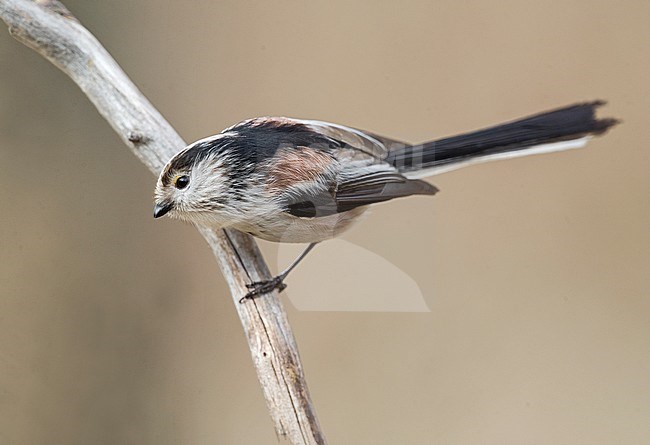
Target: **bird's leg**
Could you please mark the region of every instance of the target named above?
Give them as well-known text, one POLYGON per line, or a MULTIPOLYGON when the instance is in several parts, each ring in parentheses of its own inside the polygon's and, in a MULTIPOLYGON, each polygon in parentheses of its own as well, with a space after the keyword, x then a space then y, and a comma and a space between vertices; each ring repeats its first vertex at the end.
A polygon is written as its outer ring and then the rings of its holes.
POLYGON ((308 247, 282 272, 280 274, 269 280, 259 281, 245 285, 251 290, 238 302, 242 303, 246 300, 252 299, 263 294, 271 292, 276 289, 281 293, 287 286, 283 281, 287 276, 316 245, 318 243, 310 243, 308 247))

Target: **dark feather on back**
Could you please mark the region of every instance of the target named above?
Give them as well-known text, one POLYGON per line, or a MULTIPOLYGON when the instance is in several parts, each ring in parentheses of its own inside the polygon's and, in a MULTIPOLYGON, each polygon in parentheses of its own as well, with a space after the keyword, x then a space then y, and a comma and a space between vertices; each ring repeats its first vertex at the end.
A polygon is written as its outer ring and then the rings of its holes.
MULTIPOLYGON (((171 176, 174 171, 188 171, 197 163, 214 154, 228 154, 229 163, 227 172, 233 179, 244 177, 253 173, 259 164, 273 157, 278 150, 283 147, 290 147, 303 146, 324 150, 341 147, 343 143, 314 131, 305 125, 288 119, 263 117, 247 120, 240 123, 223 131, 225 136, 196 143, 178 155, 163 174, 163 184, 168 185, 171 180, 171 176)), ((236 189, 247 185, 242 181, 232 181, 232 186, 236 189)))

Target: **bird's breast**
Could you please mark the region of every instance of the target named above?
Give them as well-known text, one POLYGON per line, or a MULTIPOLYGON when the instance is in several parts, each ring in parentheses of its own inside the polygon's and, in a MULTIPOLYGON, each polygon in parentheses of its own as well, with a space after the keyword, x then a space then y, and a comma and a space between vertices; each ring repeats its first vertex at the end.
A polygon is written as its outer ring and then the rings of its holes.
POLYGON ((308 218, 298 217, 285 213, 269 218, 260 218, 256 220, 251 220, 237 224, 234 228, 251 234, 262 239, 275 242, 296 243, 310 243, 322 241, 336 237, 348 229, 365 212, 365 208, 357 208, 350 211, 320 217, 308 218))

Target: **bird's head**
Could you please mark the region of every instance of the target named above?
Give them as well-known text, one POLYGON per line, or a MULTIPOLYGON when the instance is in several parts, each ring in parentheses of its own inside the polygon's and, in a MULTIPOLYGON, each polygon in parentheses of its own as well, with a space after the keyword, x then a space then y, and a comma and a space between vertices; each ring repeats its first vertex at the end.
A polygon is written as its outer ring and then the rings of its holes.
POLYGON ((194 142, 174 156, 163 169, 157 182, 155 194, 154 219, 167 215, 171 217, 198 223, 204 222, 213 223, 218 222, 220 211, 228 204, 230 187, 228 175, 227 157, 223 153, 223 147, 227 142, 222 134, 194 142))

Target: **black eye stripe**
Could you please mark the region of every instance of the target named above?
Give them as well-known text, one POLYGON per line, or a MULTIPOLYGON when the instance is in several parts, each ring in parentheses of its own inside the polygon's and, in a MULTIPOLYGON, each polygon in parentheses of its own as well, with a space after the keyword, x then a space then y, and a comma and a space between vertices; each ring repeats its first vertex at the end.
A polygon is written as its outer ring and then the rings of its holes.
POLYGON ((183 189, 189 185, 189 176, 185 175, 179 177, 175 180, 174 185, 177 189, 183 189))

